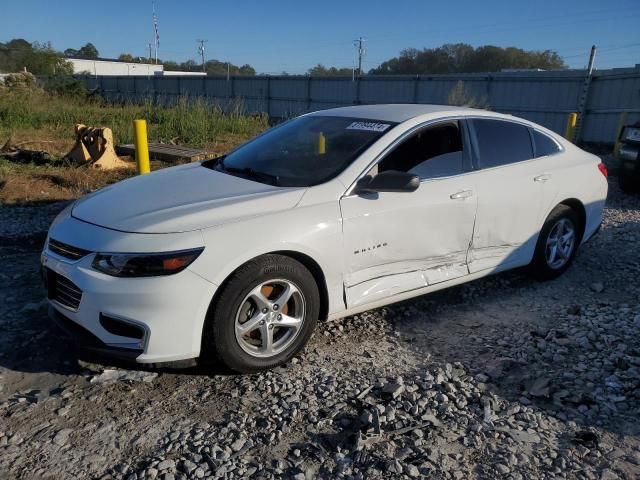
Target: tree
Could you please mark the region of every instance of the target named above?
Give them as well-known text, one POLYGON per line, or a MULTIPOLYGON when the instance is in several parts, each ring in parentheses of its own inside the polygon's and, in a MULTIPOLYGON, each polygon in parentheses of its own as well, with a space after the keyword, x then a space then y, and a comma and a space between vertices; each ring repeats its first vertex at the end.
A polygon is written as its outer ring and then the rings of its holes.
POLYGON ((119 55, 118 59, 119 61, 128 62, 134 62, 138 63, 136 59, 131 54, 127 53, 123 53, 119 55))
POLYGON ((310 76, 353 76, 353 69, 351 68, 326 67, 320 63, 315 66, 309 69, 306 73, 310 76))
POLYGON ((73 73, 73 68, 71 64, 65 60, 61 54, 53 49, 49 43, 42 44, 35 42, 32 44, 23 39, 15 39, 5 43, 0 43, 0 72, 4 72, 8 73, 21 71, 25 68, 30 72, 36 75, 69 75, 73 73))
POLYGON ((550 50, 540 51, 527 51, 513 47, 504 48, 490 45, 482 46, 475 48, 467 44, 445 44, 440 47, 420 50, 413 48, 402 50, 399 55, 384 62, 378 67, 370 70, 370 74, 385 74, 389 75, 406 74, 472 73, 479 72, 494 72, 506 69, 538 69, 551 70, 567 68, 561 57, 555 52, 550 50))
POLYGON ((78 56, 85 58, 91 59, 95 59, 99 57, 99 53, 97 49, 93 44, 89 42, 82 47, 78 50, 78 56))
POLYGON ((464 82, 458 81, 448 94, 448 105, 461 106, 475 108, 488 109, 489 107, 488 100, 486 95, 476 96, 473 92, 464 82))
MULTIPOLYGON (((244 75, 253 76, 257 73, 252 66, 247 64, 240 66, 235 65, 229 62, 226 62, 214 59, 210 59, 205 62, 205 71, 207 75, 217 75, 219 76, 226 75, 228 70, 230 75, 244 75)), ((173 61, 166 61, 162 62, 165 71, 202 71, 202 65, 193 60, 187 60, 187 61, 180 63, 173 61)))
POLYGON ((162 62, 164 70, 169 71, 176 71, 180 70, 180 66, 177 62, 173 61, 164 61, 162 62))

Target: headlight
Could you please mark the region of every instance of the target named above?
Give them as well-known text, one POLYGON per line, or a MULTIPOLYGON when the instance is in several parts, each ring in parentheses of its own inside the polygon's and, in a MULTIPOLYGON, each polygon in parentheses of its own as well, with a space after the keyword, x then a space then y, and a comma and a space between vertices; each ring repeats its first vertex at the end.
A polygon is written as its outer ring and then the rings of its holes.
POLYGON ((97 270, 112 276, 121 277, 144 277, 168 275, 174 274, 183 270, 195 260, 205 248, 194 249, 153 254, 109 254, 97 253, 93 261, 92 267, 97 270))

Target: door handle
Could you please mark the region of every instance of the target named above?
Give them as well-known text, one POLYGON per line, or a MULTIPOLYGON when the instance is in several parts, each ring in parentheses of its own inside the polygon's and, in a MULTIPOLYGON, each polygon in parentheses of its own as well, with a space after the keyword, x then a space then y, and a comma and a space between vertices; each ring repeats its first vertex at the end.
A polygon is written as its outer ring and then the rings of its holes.
POLYGON ((450 198, 454 200, 459 199, 465 199, 471 197, 474 193, 470 190, 464 190, 450 195, 450 198))
POLYGON ((532 179, 536 182, 543 182, 543 183, 551 179, 552 175, 550 174, 542 174, 537 176, 532 179))

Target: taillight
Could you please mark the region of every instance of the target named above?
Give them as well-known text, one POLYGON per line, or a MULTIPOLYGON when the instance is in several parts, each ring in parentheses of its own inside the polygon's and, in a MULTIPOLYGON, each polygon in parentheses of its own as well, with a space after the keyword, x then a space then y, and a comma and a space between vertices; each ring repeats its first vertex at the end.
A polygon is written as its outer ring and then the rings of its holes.
POLYGON ((598 164, 598 168, 605 178, 608 178, 608 172, 607 168, 604 163, 601 162, 598 164))

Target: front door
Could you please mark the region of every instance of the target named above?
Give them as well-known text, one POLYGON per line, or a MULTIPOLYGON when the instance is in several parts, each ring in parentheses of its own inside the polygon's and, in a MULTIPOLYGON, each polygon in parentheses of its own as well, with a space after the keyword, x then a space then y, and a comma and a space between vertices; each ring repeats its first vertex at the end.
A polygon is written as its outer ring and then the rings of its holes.
POLYGON ((415 192, 390 192, 355 194, 343 197, 340 202, 343 220, 345 274, 344 281, 347 306, 352 308, 401 293, 462 276, 468 273, 466 258, 473 231, 477 199, 472 181, 473 174, 467 172, 467 154, 460 124, 454 121, 423 128, 413 133, 380 161, 369 173, 374 174, 387 170, 407 171, 421 176, 421 185, 415 192))

